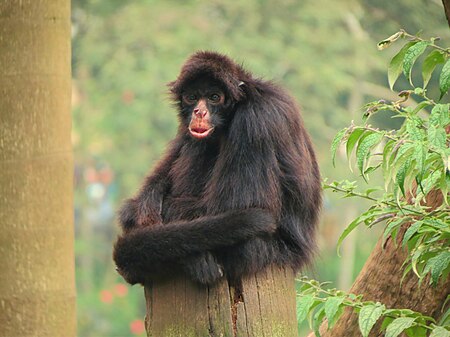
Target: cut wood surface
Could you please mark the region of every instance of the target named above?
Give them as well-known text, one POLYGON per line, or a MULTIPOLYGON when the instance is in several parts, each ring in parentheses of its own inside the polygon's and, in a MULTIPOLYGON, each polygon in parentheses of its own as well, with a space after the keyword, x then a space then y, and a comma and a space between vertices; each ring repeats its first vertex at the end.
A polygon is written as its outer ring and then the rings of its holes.
POLYGON ((269 337, 292 337, 297 336, 297 324, 295 306, 295 284, 293 271, 271 267, 255 275, 242 279, 242 284, 232 286, 225 280, 212 287, 203 287, 193 283, 185 277, 181 276, 175 279, 146 286, 145 291, 147 305, 146 328, 149 337, 269 337))

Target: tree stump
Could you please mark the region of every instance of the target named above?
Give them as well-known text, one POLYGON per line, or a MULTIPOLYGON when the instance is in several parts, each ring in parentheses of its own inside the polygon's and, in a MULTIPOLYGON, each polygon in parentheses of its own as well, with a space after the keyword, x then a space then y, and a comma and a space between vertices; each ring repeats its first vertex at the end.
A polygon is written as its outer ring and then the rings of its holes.
POLYGON ((255 275, 244 278, 240 285, 231 285, 225 280, 212 287, 201 287, 183 276, 163 282, 146 285, 145 292, 147 306, 146 327, 148 337, 264 337, 292 337, 297 336, 297 328, 294 273, 290 270, 272 266, 255 275))

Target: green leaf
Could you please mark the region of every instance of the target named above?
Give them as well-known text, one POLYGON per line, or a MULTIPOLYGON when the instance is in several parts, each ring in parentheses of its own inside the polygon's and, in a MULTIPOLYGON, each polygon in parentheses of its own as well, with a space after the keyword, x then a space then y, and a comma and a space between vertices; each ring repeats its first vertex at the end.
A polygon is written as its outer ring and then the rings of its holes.
POLYGON ((436 326, 433 330, 429 337, 450 337, 450 331, 449 331, 443 327, 439 326, 436 326))
POLYGON ((386 329, 389 324, 391 324, 394 319, 390 317, 385 317, 383 320, 381 327, 381 331, 386 329))
POLYGON ((431 42, 425 41, 420 41, 414 45, 409 48, 406 52, 403 63, 403 72, 405 76, 409 81, 410 82, 412 86, 413 84, 411 78, 411 71, 414 64, 417 59, 425 50, 429 44, 431 42))
POLYGON ((316 337, 321 337, 319 329, 325 315, 324 308, 325 307, 321 307, 315 314, 314 316, 313 323, 313 330, 315 333, 316 337))
POLYGON ((396 153, 392 153, 395 154, 395 158, 392 162, 391 158, 389 164, 392 166, 397 166, 401 165, 401 163, 405 162, 407 159, 411 157, 412 153, 414 150, 414 144, 409 142, 407 143, 403 143, 398 149, 396 153))
POLYGON ((348 138, 346 145, 346 149, 347 157, 350 158, 355 145, 363 134, 365 130, 360 128, 358 128, 353 131, 348 138))
POLYGON ((383 151, 382 168, 383 172, 383 176, 385 180, 385 183, 389 184, 389 168, 390 170, 389 160, 392 156, 392 152, 394 148, 395 149, 394 145, 398 144, 396 142, 392 140, 388 140, 384 147, 383 151))
POLYGON ((444 65, 441 72, 439 80, 439 85, 441 94, 440 96, 440 100, 446 94, 450 87, 450 59, 448 59, 444 65))
POLYGON ((361 223, 361 216, 351 222, 345 229, 342 233, 338 240, 337 245, 338 254, 339 256, 339 252, 340 246, 345 238, 361 223))
POLYGON ((422 184, 423 194, 426 195, 433 189, 436 187, 441 177, 441 174, 443 174, 439 171, 433 171, 428 177, 422 181, 422 184))
POLYGON ((444 127, 448 125, 450 122, 450 104, 436 104, 432 110, 429 118, 429 122, 431 125, 444 127))
POLYGON ((359 328, 361 332, 363 337, 367 337, 375 324, 382 314, 384 309, 384 306, 377 304, 373 305, 368 305, 361 308, 358 319, 359 328))
POLYGON ((428 150, 423 142, 419 143, 418 143, 414 150, 413 157, 415 161, 416 165, 415 165, 418 171, 417 178, 418 183, 420 184, 425 171, 425 165, 426 157, 428 150))
POLYGON ((395 175, 394 186, 399 187, 403 194, 405 196, 404 184, 408 170, 411 168, 412 156, 414 149, 414 143, 405 143, 401 145, 396 154, 395 159, 389 168, 390 172, 389 178, 390 177, 395 175))
POLYGON ((417 221, 411 225, 407 230, 404 235, 402 242, 402 245, 405 246, 410 239, 417 231, 423 223, 422 221, 417 221))
POLYGON ((403 196, 406 196, 405 191, 405 181, 407 177, 408 170, 411 168, 411 164, 412 162, 411 158, 408 158, 400 167, 397 172, 396 177, 396 183, 398 187, 399 187, 401 191, 403 196))
POLYGON ((369 134, 363 138, 361 138, 358 144, 356 152, 357 166, 361 173, 364 178, 364 165, 371 149, 380 142, 383 137, 383 133, 373 132, 375 133, 369 134))
POLYGON ((344 128, 337 133, 333 140, 331 144, 331 148, 332 160, 333 167, 335 167, 335 158, 337 149, 342 140, 345 135, 347 131, 347 128, 344 128))
POLYGON ((297 317, 298 322, 302 322, 307 316, 311 307, 313 306, 314 302, 314 297, 309 295, 304 295, 306 296, 301 296, 297 301, 296 309, 297 317))
MULTIPOLYGON (((423 101, 421 102, 416 106, 412 112, 412 114, 416 114, 420 111, 426 107, 431 105, 432 103, 428 101, 423 101)), ((418 89, 417 87, 416 89, 418 89)))
POLYGON ((393 322, 387 326, 385 337, 396 337, 400 335, 403 331, 412 326, 415 320, 415 318, 409 317, 400 317, 396 319, 393 322))
POLYGON ((444 251, 429 260, 428 260, 425 268, 424 271, 425 275, 430 269, 431 271, 431 280, 434 285, 438 284, 438 280, 442 273, 448 266, 450 262, 450 252, 446 251, 444 251))
POLYGON ((420 128, 418 123, 417 123, 416 119, 411 118, 406 121, 406 131, 411 139, 414 140, 423 140, 425 136, 423 132, 420 128))
POLYGON ((345 238, 361 223, 364 223, 380 215, 388 213, 392 210, 390 209, 379 209, 375 208, 367 211, 352 221, 342 233, 338 240, 337 245, 338 252, 340 247, 340 246, 345 238))
POLYGON ((442 127, 437 127, 433 125, 430 125, 427 131, 428 133, 428 138, 429 142, 437 148, 447 149, 446 142, 446 138, 447 136, 444 128, 442 127))
POLYGON ((414 326, 410 328, 405 330, 406 335, 409 337, 427 337, 428 330, 425 328, 418 326, 414 326))
POLYGON ((325 303, 324 310, 325 308, 325 314, 327 318, 328 322, 328 328, 331 328, 336 314, 337 314, 338 310, 345 298, 346 297, 329 297, 325 303))
POLYGON ((424 89, 426 87, 437 64, 440 64, 445 62, 445 54, 441 51, 437 50, 433 50, 425 59, 422 66, 422 75, 424 84, 423 85, 424 89))
POLYGON ((402 223, 407 220, 404 218, 398 218, 388 223, 383 234, 383 247, 384 245, 386 240, 392 232, 402 224, 402 223))
POLYGON ((392 59, 388 67, 388 80, 391 91, 392 90, 395 83, 402 71, 402 67, 404 58, 407 51, 410 47, 414 46, 417 42, 410 42, 403 46, 402 48, 392 59))

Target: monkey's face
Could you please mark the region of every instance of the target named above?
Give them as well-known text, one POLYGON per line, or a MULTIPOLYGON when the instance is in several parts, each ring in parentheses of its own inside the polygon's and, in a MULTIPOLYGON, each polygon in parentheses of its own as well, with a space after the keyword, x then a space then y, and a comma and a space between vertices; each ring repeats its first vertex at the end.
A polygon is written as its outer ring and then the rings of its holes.
POLYGON ((228 104, 225 92, 219 82, 213 80, 209 78, 201 77, 191 82, 187 88, 182 92, 181 101, 181 113, 183 122, 187 128, 191 136, 199 140, 209 138, 214 134, 217 134, 223 127, 226 121, 227 110, 228 104))

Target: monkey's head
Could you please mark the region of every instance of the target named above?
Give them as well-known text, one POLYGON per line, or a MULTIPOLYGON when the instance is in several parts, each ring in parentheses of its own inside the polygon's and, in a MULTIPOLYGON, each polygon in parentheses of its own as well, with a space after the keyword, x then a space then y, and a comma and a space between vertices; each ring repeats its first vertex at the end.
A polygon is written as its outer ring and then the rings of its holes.
POLYGON ((236 105, 246 97, 242 86, 252 77, 243 68, 224 55, 212 52, 197 52, 189 58, 183 66, 177 79, 169 84, 170 91, 179 108, 181 127, 193 137, 197 139, 206 139, 219 134, 227 128, 233 116, 236 105))

